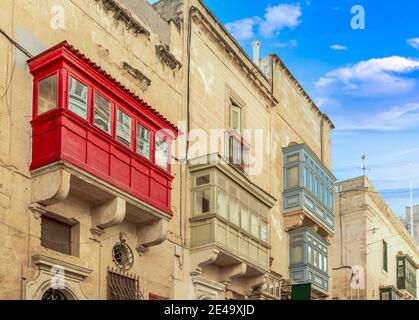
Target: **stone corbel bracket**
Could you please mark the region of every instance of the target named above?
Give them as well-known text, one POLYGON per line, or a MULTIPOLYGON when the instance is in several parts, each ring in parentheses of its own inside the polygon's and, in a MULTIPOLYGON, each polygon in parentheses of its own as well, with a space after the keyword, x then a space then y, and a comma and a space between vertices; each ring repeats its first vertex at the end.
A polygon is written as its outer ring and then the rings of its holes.
POLYGON ((151 84, 151 80, 147 77, 140 71, 132 66, 128 63, 127 62, 123 62, 122 64, 122 68, 126 70, 129 75, 131 76, 135 79, 139 81, 139 84, 142 90, 145 91, 151 84))
POLYGON ((69 193, 70 189, 70 184, 71 174, 67 171, 58 169, 40 174, 39 175, 35 174, 32 180, 32 193, 31 202, 32 204, 37 203, 46 206, 58 203, 66 199, 69 193))
POLYGON ((138 244, 136 249, 139 254, 142 255, 148 251, 149 247, 155 246, 161 244, 166 240, 168 232, 168 221, 161 219, 160 220, 154 221, 150 223, 142 224, 137 225, 137 234, 138 244))
POLYGON ((287 232, 291 230, 296 229, 302 226, 304 221, 304 213, 299 211, 298 212, 286 214, 284 216, 284 227, 287 232))
POLYGON ((217 258, 220 252, 218 249, 212 248, 211 249, 207 249, 199 251, 193 252, 191 255, 191 275, 193 276, 197 276, 201 274, 203 269, 206 265, 212 264, 217 258))
POLYGON ((142 34, 149 38, 151 33, 143 26, 140 23, 137 19, 133 17, 129 10, 122 7, 117 1, 113 0, 95 0, 102 4, 103 8, 107 11, 113 12, 115 20, 123 22, 128 30, 132 30, 136 34, 142 34))
POLYGON ((170 51, 168 50, 167 46, 163 45, 156 45, 156 54, 159 60, 164 64, 168 66, 171 70, 179 69, 183 66, 182 65, 170 51))
POLYGON ((126 211, 126 201, 118 196, 107 201, 92 209, 92 224, 96 227, 102 229, 106 229, 120 224, 124 219, 126 211))
POLYGON ((221 276, 221 282, 228 284, 233 279, 241 277, 246 274, 247 267, 246 263, 242 262, 242 263, 237 264, 224 267, 221 276))

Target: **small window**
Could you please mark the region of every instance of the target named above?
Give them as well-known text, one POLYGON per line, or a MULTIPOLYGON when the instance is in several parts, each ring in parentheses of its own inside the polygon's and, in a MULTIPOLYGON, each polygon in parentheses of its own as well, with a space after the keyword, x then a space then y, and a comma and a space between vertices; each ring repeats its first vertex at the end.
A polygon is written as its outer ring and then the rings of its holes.
POLYGON ((146 129, 146 128, 139 124, 137 124, 137 144, 136 149, 137 153, 143 156, 148 159, 150 159, 150 131, 146 129))
POLYGON ((260 224, 260 237, 262 241, 268 242, 268 225, 265 221, 261 221, 260 224))
POLYGON ((131 249, 125 242, 126 241, 123 241, 116 243, 112 249, 112 253, 113 259, 116 264, 120 269, 124 270, 128 270, 133 266, 134 262, 134 257, 133 253, 131 249))
POLYGON ((118 109, 117 112, 117 119, 116 136, 118 140, 129 147, 131 146, 131 131, 132 119, 130 116, 118 109))
POLYGON ((157 136, 156 135, 155 143, 156 147, 155 148, 155 160, 156 164, 162 168, 167 170, 168 166, 168 143, 161 138, 157 136))
POLYGON ((129 275, 129 276, 125 273, 121 273, 112 271, 108 271, 108 300, 140 300, 141 295, 140 294, 139 285, 139 281, 138 276, 129 275))
POLYGON ((243 207, 241 209, 241 228, 244 230, 249 232, 249 228, 250 224, 249 219, 249 210, 247 208, 243 207))
POLYGON ((220 190, 218 190, 217 205, 217 211, 220 216, 224 218, 228 218, 228 206, 227 195, 224 191, 220 190))
POLYGON ((205 189, 207 190, 196 191, 195 194, 195 212, 196 214, 200 214, 209 213, 210 211, 210 189, 205 189))
POLYGON ((94 100, 94 124, 105 132, 110 133, 110 122, 111 122, 110 118, 111 106, 110 102, 103 98, 102 96, 97 93, 95 93, 94 100))
POLYGON ((69 77, 70 81, 69 94, 69 110, 70 110, 79 116, 85 119, 87 118, 87 97, 88 87, 83 84, 72 77, 69 77))
POLYGON ((42 80, 38 83, 38 98, 37 102, 38 106, 37 114, 39 115, 53 109, 57 107, 57 78, 56 74, 48 77, 42 80))
POLYGON ((237 200, 231 198, 229 204, 229 220, 233 223, 237 225, 239 224, 239 206, 237 200))
POLYGON ((256 237, 259 237, 258 217, 254 214, 251 214, 251 234, 256 237))
POLYGON ((292 245, 291 248, 291 263, 292 265, 297 264, 302 264, 303 262, 303 249, 302 244, 297 244, 299 245, 292 245))
POLYGON ((386 242, 384 240, 383 243, 383 267, 382 265, 383 270, 387 272, 388 270, 388 247, 386 242))
POLYGON ((71 236, 72 230, 72 226, 63 222, 57 220, 46 216, 42 216, 41 221, 41 245, 46 248, 66 254, 70 256, 72 249, 71 243, 72 238, 71 236))
POLYGON ((298 187, 299 183, 299 170, 298 166, 294 166, 294 167, 287 168, 286 187, 288 189, 298 187))
POLYGON ((232 103, 230 107, 230 129, 235 131, 239 134, 241 134, 242 130, 242 116, 241 111, 242 111, 240 107, 233 103, 232 103))

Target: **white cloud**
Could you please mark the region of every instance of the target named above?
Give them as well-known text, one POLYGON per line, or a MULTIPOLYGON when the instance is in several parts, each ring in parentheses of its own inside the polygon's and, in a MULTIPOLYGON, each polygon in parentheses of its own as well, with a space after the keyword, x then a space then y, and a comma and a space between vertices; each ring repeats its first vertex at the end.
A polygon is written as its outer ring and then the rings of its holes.
POLYGON ((296 5, 290 4, 282 4, 275 6, 269 6, 266 10, 264 17, 260 24, 260 32, 263 37, 270 38, 279 34, 280 30, 287 28, 291 28, 296 27, 300 23, 299 19, 302 14, 300 6, 297 3, 296 5))
POLYGON ((278 42, 273 44, 273 46, 280 48, 296 48, 298 45, 298 41, 294 39, 286 42, 278 42))
POLYGON ((230 33, 238 40, 247 40, 251 39, 254 35, 254 28, 260 20, 258 17, 251 17, 253 18, 248 18, 228 23, 225 26, 230 33))
POLYGON ((419 70, 419 60, 397 56, 393 56, 379 59, 371 59, 366 61, 362 61, 354 65, 333 70, 329 72, 315 83, 318 89, 329 89, 334 85, 340 86, 342 91, 346 94, 361 96, 397 94, 408 91, 414 88, 416 84, 415 80, 401 77, 402 74, 407 74, 419 70))
POLYGON ((330 49, 331 49, 339 51, 347 50, 347 47, 345 46, 340 45, 336 44, 332 45, 331 44, 330 49))
POLYGON ((271 38, 279 34, 280 30, 287 28, 294 28, 300 23, 299 19, 302 13, 299 4, 281 4, 276 6, 268 6, 263 18, 257 16, 231 22, 227 23, 225 26, 234 37, 239 40, 249 40, 255 36, 255 28, 258 27, 258 31, 260 35, 266 38, 271 38))
POLYGON ((415 38, 411 38, 407 40, 407 43, 412 47, 419 50, 419 37, 415 38))
POLYGON ((409 103, 407 104, 393 107, 386 111, 380 113, 362 114, 358 114, 351 117, 335 117, 334 119, 337 126, 337 130, 346 131, 371 131, 392 132, 408 130, 417 127, 419 124, 419 103, 409 103))

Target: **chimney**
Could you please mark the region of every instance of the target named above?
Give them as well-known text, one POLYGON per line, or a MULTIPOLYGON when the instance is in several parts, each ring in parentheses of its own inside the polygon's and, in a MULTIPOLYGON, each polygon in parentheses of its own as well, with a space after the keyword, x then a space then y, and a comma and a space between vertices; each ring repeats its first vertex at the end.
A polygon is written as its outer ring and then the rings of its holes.
POLYGON ((254 63, 258 66, 260 65, 260 50, 261 42, 257 40, 252 42, 253 52, 253 59, 254 63))

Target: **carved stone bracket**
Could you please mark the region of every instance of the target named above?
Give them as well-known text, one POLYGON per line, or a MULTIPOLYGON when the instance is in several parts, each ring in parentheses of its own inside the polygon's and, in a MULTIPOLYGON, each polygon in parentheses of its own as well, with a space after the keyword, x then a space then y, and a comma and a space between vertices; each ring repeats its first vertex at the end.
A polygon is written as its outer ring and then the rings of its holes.
POLYGON ((298 228, 302 226, 304 221, 304 213, 302 212, 294 212, 296 213, 285 214, 284 217, 284 227, 287 232, 294 229, 298 228))
POLYGON ((31 203, 38 203, 46 206, 54 204, 62 201, 67 198, 70 190, 70 181, 71 175, 68 171, 58 169, 40 174, 33 177, 32 182, 32 194, 31 203))
POLYGON ((191 275, 194 276, 200 275, 202 272, 203 267, 212 263, 216 260, 220 252, 219 250, 214 248, 209 248, 211 249, 207 249, 194 252, 191 255, 191 275))
POLYGON ((140 23, 137 19, 133 17, 131 13, 126 9, 121 6, 117 1, 113 0, 96 0, 96 2, 100 2, 106 11, 112 11, 114 15, 114 20, 123 22, 128 30, 133 30, 134 33, 139 34, 144 34, 147 38, 150 37, 150 32, 143 26, 140 23))
POLYGON ((151 80, 147 77, 140 71, 132 66, 126 62, 123 62, 122 67, 122 68, 126 70, 128 74, 138 81, 141 88, 144 92, 151 84, 151 80))
POLYGON ((221 282, 228 284, 232 279, 241 277, 242 276, 246 273, 247 267, 246 263, 243 263, 245 262, 233 265, 224 267, 221 276, 221 282))
POLYGON ((160 61, 164 64, 168 66, 171 70, 179 69, 183 66, 182 65, 176 58, 168 49, 167 46, 163 45, 156 45, 156 54, 160 61))
POLYGON ((120 197, 116 197, 111 199, 92 209, 92 222, 95 227, 102 229, 106 229, 115 226, 119 224, 124 220, 126 209, 126 201, 120 197))
POLYGON ((137 240, 138 238, 137 252, 141 255, 148 251, 149 247, 155 246, 160 244, 166 240, 168 232, 168 221, 161 219, 160 220, 154 221, 150 223, 137 225, 137 240))

